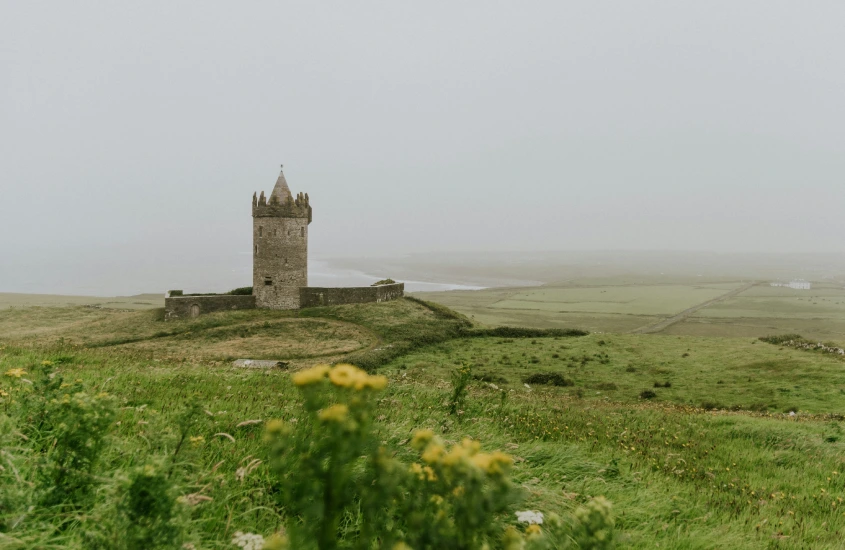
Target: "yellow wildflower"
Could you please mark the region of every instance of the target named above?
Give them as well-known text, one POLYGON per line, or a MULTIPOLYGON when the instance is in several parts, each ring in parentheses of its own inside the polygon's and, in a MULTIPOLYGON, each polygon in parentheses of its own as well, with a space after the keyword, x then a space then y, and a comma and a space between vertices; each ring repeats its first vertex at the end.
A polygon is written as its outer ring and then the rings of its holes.
POLYGON ((387 385, 388 381, 386 377, 381 375, 370 376, 368 375, 362 382, 361 388, 356 385, 356 389, 360 389, 367 388, 372 389, 378 391, 385 389, 387 385))
POLYGON ((425 473, 427 481, 433 482, 437 480, 437 477, 434 471, 431 467, 427 466, 426 465, 423 469, 424 474, 425 473))
POLYGON ((201 444, 205 441, 203 436, 193 436, 189 438, 192 445, 197 446, 201 444))
POLYGON ((14 368, 6 371, 4 375, 17 378, 21 378, 24 374, 28 374, 27 373, 24 369, 20 368, 14 368))
POLYGON ((421 451, 433 440, 435 436, 433 431, 426 429, 422 430, 417 430, 414 434, 412 438, 410 443, 413 448, 419 451, 421 451))
POLYGON ((293 375, 293 381, 296 386, 303 386, 310 385, 319 383, 323 381, 331 368, 327 365, 318 365, 316 366, 299 372, 293 375))
POLYGON ((404 542, 398 542, 393 546, 392 550, 412 550, 412 548, 404 542))
POLYGON ((416 474, 420 480, 424 479, 423 469, 421 465, 417 463, 412 463, 409 469, 409 470, 412 474, 416 474))
POLYGON ((440 461, 443 457, 445 453, 444 447, 438 443, 430 443, 426 448, 421 457, 423 461, 429 464, 435 463, 440 461))
POLYGON ((443 462, 444 466, 454 466, 464 461, 469 458, 469 454, 468 450, 464 447, 460 446, 454 446, 450 452, 443 457, 443 462))
POLYGON ((9 395, 8 392, 4 391, 5 390, 0 389, 0 397, 7 397, 9 395))
POLYGON ((283 435, 286 431, 286 425, 284 421, 279 419, 271 419, 266 423, 265 428, 265 432, 269 435, 283 435))
POLYGON ((349 364, 340 364, 332 368, 328 375, 330 382, 336 386, 350 388, 355 387, 358 383, 362 383, 363 379, 367 376, 365 372, 349 364))
POLYGON ((41 362, 42 367, 43 366, 53 366, 54 363, 53 362, 48 360, 45 360, 41 362))
POLYGON ((430 497, 430 502, 438 506, 443 503, 444 500, 442 496, 438 495, 434 495, 430 497))
POLYGON ((502 546, 503 550, 522 550, 524 547, 524 542, 522 537, 519 533, 513 526, 509 526, 504 532, 502 540, 502 546))
POLYGON ((331 422, 343 422, 347 417, 349 410, 347 405, 343 404, 336 404, 320 411, 318 416, 320 420, 331 422))
POLYGON ((287 550, 289 547, 289 540, 285 533, 277 533, 272 535, 264 541, 262 548, 264 550, 287 550))
POLYGON ((458 486, 453 489, 452 494, 456 497, 460 498, 461 497, 465 494, 465 490, 464 486, 458 486))
POLYGON ((531 538, 538 536, 540 536, 542 532, 540 526, 536 524, 532 524, 527 527, 525 532, 528 537, 531 538))

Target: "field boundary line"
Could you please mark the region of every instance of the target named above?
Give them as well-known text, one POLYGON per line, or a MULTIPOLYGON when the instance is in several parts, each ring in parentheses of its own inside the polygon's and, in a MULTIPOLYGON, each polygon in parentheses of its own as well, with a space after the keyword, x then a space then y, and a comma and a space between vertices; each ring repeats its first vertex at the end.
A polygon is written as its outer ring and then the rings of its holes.
POLYGON ((686 319, 698 311, 705 308, 738 295, 752 288, 756 284, 756 280, 742 286, 727 293, 687 309, 673 316, 655 323, 641 327, 630 332, 633 334, 647 334, 660 332, 673 325, 686 319))

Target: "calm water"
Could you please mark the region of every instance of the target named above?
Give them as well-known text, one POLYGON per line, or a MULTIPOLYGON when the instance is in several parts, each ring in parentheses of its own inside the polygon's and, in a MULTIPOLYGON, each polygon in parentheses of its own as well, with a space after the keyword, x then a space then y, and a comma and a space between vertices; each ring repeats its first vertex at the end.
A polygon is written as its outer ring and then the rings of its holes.
MULTIPOLYGON (((250 285, 252 277, 252 258, 249 252, 231 255, 209 254, 205 251, 158 252, 152 251, 143 257, 114 247, 105 255, 101 249, 95 252, 82 249, 40 256, 29 254, 24 257, 8 257, 0 260, 0 292, 32 293, 101 296, 122 296, 146 293, 162 293, 170 289, 181 289, 187 292, 224 292, 233 288, 250 285)), ((368 286, 380 278, 361 272, 333 266, 330 260, 312 260, 309 266, 309 285, 314 286, 368 286)), ((426 281, 406 280, 406 290, 412 292, 463 289, 479 289, 484 287, 452 284, 447 281, 426 281)))

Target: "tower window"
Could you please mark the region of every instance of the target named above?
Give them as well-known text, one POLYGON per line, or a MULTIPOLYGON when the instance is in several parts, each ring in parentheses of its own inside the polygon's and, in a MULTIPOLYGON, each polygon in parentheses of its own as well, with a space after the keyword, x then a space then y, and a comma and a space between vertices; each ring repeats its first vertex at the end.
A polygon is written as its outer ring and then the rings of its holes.
POLYGON ((262 237, 263 235, 263 226, 259 226, 259 232, 258 230, 259 237, 262 237))
POLYGON ((288 265, 288 260, 286 257, 284 260, 284 265, 288 265))
POLYGON ((303 227, 299 228, 301 229, 301 237, 305 237, 305 228, 303 227))
POLYGON ((265 277, 264 282, 265 286, 271 286, 273 285, 272 278, 270 277, 265 277))
POLYGON ((257 254, 258 252, 258 248, 256 244, 254 247, 254 253, 257 254))

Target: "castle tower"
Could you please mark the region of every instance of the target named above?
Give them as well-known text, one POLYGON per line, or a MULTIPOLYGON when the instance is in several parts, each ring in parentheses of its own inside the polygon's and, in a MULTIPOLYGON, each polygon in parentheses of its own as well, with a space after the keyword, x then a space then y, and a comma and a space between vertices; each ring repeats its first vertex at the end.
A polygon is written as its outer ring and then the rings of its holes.
POLYGON ((300 287, 307 287, 307 252, 308 226, 312 220, 312 211, 307 194, 300 193, 294 199, 288 186, 284 175, 281 171, 268 200, 262 191, 260 197, 253 196, 253 290, 257 308, 274 309, 296 309, 300 307, 300 287))

